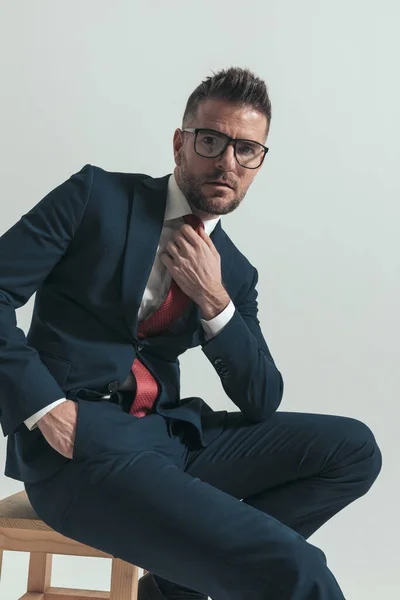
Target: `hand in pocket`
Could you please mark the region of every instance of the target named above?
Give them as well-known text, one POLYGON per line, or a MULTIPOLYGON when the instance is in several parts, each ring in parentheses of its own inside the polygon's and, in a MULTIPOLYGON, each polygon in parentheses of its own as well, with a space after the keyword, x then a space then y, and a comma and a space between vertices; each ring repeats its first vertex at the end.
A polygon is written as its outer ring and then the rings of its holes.
POLYGON ((66 400, 44 415, 36 424, 44 436, 49 445, 66 458, 72 459, 74 446, 77 418, 78 406, 76 402, 72 400, 66 400))

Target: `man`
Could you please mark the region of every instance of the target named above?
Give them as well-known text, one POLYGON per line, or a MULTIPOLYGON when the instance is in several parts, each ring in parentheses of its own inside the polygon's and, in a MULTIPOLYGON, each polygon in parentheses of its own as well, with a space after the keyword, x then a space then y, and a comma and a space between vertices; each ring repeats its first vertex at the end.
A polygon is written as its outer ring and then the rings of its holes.
POLYGON ((204 80, 189 98, 180 129, 174 133, 175 173, 158 179, 142 174, 110 173, 89 164, 51 192, 0 238, 1 327, 0 332, 1 416, 4 435, 8 435, 6 475, 23 482, 36 513, 56 531, 149 570, 139 583, 139 600, 214 598, 218 600, 336 600, 344 597, 326 563, 325 554, 306 540, 326 521, 369 490, 381 469, 381 455, 371 430, 360 421, 339 416, 278 412, 284 384, 263 336, 257 316, 257 271, 222 230, 221 217, 237 209, 264 160, 272 109, 265 84, 248 70, 230 68, 204 80), (201 398, 180 398, 178 357, 189 348, 199 346, 218 373, 224 390, 240 411, 213 411, 201 398), (37 290, 31 326, 26 338, 16 326, 14 312, 37 290))

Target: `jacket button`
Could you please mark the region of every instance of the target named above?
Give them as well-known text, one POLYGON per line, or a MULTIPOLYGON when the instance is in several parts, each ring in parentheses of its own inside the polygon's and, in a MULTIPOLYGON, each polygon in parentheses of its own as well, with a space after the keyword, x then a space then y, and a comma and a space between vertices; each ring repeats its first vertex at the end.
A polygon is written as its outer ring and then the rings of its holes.
POLYGON ((113 393, 117 391, 120 385, 119 381, 113 381, 108 384, 107 388, 110 393, 113 393))

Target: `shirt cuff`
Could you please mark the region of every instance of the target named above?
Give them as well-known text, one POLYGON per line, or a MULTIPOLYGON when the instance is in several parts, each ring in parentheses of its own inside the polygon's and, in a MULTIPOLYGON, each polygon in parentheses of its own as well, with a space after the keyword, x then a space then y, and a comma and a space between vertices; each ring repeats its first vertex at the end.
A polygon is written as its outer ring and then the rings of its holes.
POLYGON ((38 426, 36 424, 39 419, 49 412, 58 405, 66 401, 66 398, 63 398, 56 401, 45 407, 24 421, 25 425, 26 425, 30 431, 34 429, 38 426))
POLYGON ((236 309, 232 300, 227 307, 218 315, 212 319, 207 321, 208 320, 201 319, 201 323, 205 332, 206 339, 208 341, 217 335, 228 323, 234 315, 236 309))

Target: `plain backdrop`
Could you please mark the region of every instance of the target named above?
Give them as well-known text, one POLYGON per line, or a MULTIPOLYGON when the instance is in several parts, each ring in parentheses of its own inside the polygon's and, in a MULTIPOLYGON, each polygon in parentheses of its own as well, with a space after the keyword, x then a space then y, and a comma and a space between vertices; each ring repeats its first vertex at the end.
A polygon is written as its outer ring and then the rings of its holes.
MULTIPOLYGON (((273 107, 269 155, 240 209, 223 219, 224 228, 259 271, 259 317, 270 349, 286 383, 281 410, 347 415, 365 421, 374 432, 383 454, 383 471, 370 492, 335 516, 309 540, 323 549, 347 599, 366 600, 397 597, 399 558, 399 401, 400 383, 398 361, 400 287, 399 80, 398 73, 400 9, 397 0, 335 0, 186 1, 25 0, 0 0, 0 166, 1 230, 2 234, 49 191, 88 163, 113 171, 146 172, 157 177, 173 171, 172 136, 181 119, 188 96, 206 75, 232 65, 250 68, 268 84, 273 107)), ((183 395, 201 396, 216 409, 238 410, 224 393, 218 377, 199 348, 182 357, 183 395)), ((53 585, 109 589, 110 562, 105 559, 55 558, 53 585)), ((19 597, 26 589, 27 554, 5 553, 0 595, 5 600, 19 597)), ((0 498, 22 489, 22 484, 0 475, 0 498)), ((17 313, 19 327, 28 332, 34 298, 17 313)), ((0 440, 0 459, 4 466, 6 439, 0 440)))

